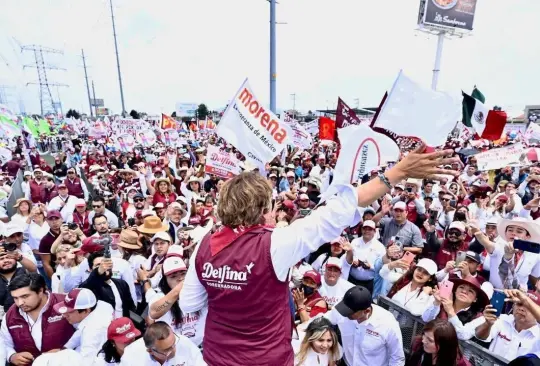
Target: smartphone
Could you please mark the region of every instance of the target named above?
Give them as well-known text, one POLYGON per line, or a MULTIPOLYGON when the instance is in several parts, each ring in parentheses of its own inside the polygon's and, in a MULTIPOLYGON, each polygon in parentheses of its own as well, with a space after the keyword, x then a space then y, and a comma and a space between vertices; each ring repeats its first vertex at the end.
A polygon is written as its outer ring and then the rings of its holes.
POLYGON ((402 258, 400 258, 409 264, 411 264, 414 260, 416 256, 416 255, 412 254, 414 253, 409 252, 405 252, 402 258))
POLYGON ((303 216, 307 216, 311 213, 311 209, 300 209, 299 212, 300 215, 303 216))
POLYGON ((406 191, 410 193, 412 192, 413 188, 411 187, 406 187, 406 191))
POLYGON ((452 291, 453 289, 454 283, 450 281, 443 281, 443 282, 439 284, 439 295, 444 298, 449 299, 451 298, 452 291))
POLYGON ((430 210, 430 216, 429 221, 430 225, 435 225, 437 219, 438 213, 438 211, 436 210, 430 210))
POLYGON ((455 200, 451 200, 450 202, 450 206, 454 208, 456 208, 457 204, 457 201, 455 200))
POLYGON ((513 243, 514 248, 520 250, 537 254, 540 254, 540 244, 528 241, 517 239, 515 239, 513 243))
POLYGON ((495 290, 491 298, 490 302, 494 309, 496 309, 496 315, 498 318, 501 314, 504 307, 505 301, 504 301, 506 297, 504 293, 500 291, 496 290, 495 290))
POLYGON ((466 252, 460 251, 457 254, 455 262, 456 267, 462 262, 466 259, 466 252))

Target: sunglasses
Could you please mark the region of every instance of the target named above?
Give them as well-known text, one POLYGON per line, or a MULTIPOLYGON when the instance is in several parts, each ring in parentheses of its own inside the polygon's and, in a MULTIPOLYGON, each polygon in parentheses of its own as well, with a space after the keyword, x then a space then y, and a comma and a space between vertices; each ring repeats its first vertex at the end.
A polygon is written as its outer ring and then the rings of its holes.
POLYGON ((102 205, 92 205, 92 208, 96 209, 94 208, 100 208, 104 206, 102 205))
POLYGON ((136 198, 138 199, 134 199, 134 202, 142 202, 145 200, 141 198, 136 198))
POLYGON ((462 235, 461 231, 457 230, 449 230, 448 233, 449 237, 451 235, 456 236, 460 236, 462 235))
POLYGON ((444 202, 448 202, 451 200, 447 198, 441 198, 440 200, 444 202))
POLYGON ((75 172, 67 172, 67 174, 75 174, 75 172))

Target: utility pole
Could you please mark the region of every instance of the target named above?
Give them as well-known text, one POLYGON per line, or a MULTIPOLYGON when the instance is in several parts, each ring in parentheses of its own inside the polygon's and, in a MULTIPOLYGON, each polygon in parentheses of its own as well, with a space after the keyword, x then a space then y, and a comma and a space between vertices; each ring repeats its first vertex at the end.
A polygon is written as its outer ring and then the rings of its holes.
POLYGON ((114 13, 113 9, 112 0, 110 0, 110 4, 111 14, 113 33, 115 49, 116 55, 117 67, 119 83, 121 99, 122 109, 122 116, 125 117, 126 115, 125 105, 124 101, 124 97, 122 81, 119 56, 117 41, 116 29, 115 28, 114 13))
POLYGON ((40 98, 41 116, 45 116, 46 113, 52 113, 57 114, 57 112, 50 88, 52 86, 62 86, 69 87, 66 84, 54 83, 49 82, 47 70, 59 70, 66 71, 66 69, 45 63, 44 53, 59 54, 63 55, 63 51, 37 45, 30 45, 26 46, 21 46, 21 52, 26 51, 34 52, 35 64, 28 65, 24 65, 23 68, 30 67, 34 67, 37 69, 38 77, 38 82, 30 82, 26 85, 34 84, 40 86, 40 98))
MULTIPOLYGON (((94 82, 92 79, 92 89, 94 104, 96 103, 96 98, 95 91, 94 82)), ((96 118, 98 117, 97 110, 97 105, 94 105, 95 110, 95 114, 96 118)))
POLYGON ((270 108, 272 112, 276 113, 276 81, 277 77, 276 72, 276 0, 269 0, 270 4, 270 108))
POLYGON ((82 57, 86 83, 87 93, 88 98, 89 106, 91 117, 93 117, 94 116, 92 107, 92 103, 91 98, 89 86, 87 72, 86 64, 85 60, 84 49, 82 49, 82 57))
POLYGON ((295 119, 296 109, 295 111, 296 95, 294 92, 292 95, 291 93, 291 96, 293 100, 293 119, 295 119))

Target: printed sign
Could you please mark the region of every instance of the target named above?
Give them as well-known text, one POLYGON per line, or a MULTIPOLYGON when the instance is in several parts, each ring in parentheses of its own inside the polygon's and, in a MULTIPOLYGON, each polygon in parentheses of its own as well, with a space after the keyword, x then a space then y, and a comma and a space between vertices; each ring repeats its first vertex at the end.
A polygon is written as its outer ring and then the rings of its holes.
POLYGON ((219 147, 212 145, 208 145, 208 151, 207 155, 205 168, 205 172, 209 174, 214 174, 220 177, 225 178, 231 178, 241 173, 239 162, 234 155, 219 148, 219 147))
POLYGON ((111 125, 112 129, 116 135, 126 134, 130 134, 133 136, 137 135, 144 130, 150 129, 149 123, 143 120, 139 119, 125 119, 119 118, 112 122, 111 125))
POLYGON ((510 146, 496 149, 492 149, 475 155, 477 162, 478 170, 483 171, 498 169, 508 166, 525 166, 530 164, 529 160, 527 159, 526 150, 522 144, 518 143, 510 146))
POLYGON ((224 114, 216 130, 217 134, 235 147, 245 156, 263 163, 269 162, 276 156, 286 147, 287 143, 292 143, 292 137, 293 133, 290 127, 282 121, 272 112, 266 108, 262 102, 257 99, 249 85, 248 80, 246 79, 232 100, 224 114))
POLYGON ((318 119, 315 119, 315 120, 308 122, 307 122, 303 124, 303 128, 311 135, 313 136, 317 134, 319 131, 319 123, 318 119))
POLYGON ((115 148, 122 152, 126 152, 133 151, 133 149, 135 145, 135 140, 133 136, 129 134, 120 134, 122 135, 118 135, 115 137, 111 137, 110 139, 113 144, 114 144, 115 148))
POLYGON ((177 117, 195 117, 198 106, 196 103, 177 103, 176 106, 176 113, 177 117))
POLYGON ((423 24, 428 26, 433 25, 439 27, 468 30, 472 30, 476 7, 477 0, 426 0, 425 4, 424 15, 422 22, 423 24))
POLYGON ((341 144, 341 149, 334 172, 333 184, 350 184, 361 180, 364 175, 383 164, 392 161, 397 161, 399 158, 400 150, 396 143, 386 136, 373 131, 366 123, 359 125, 350 125, 344 128, 338 129, 338 133, 341 144))
POLYGON ((311 136, 299 123, 299 122, 288 115, 285 114, 283 120, 283 121, 289 125, 293 132, 292 139, 292 144, 303 149, 307 149, 312 146, 313 140, 311 136))
POLYGON ((162 132, 161 137, 161 141, 167 146, 176 146, 177 143, 179 139, 179 135, 177 131, 174 129, 167 129, 162 132))
POLYGON ((138 132, 136 136, 137 140, 138 143, 144 147, 149 147, 153 146, 156 142, 157 138, 155 134, 152 130, 148 129, 147 130, 143 130, 138 132))

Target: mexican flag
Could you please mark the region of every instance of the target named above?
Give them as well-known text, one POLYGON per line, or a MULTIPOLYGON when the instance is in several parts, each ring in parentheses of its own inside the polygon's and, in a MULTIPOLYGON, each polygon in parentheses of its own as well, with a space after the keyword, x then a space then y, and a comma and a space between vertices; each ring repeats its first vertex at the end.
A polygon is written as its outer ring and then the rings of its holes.
POLYGON ((478 136, 483 139, 491 140, 492 141, 500 139, 507 121, 507 116, 505 112, 489 110, 484 104, 485 98, 483 94, 476 88, 473 91, 472 96, 462 92, 463 98, 463 118, 462 122, 466 127, 473 128, 478 136))

